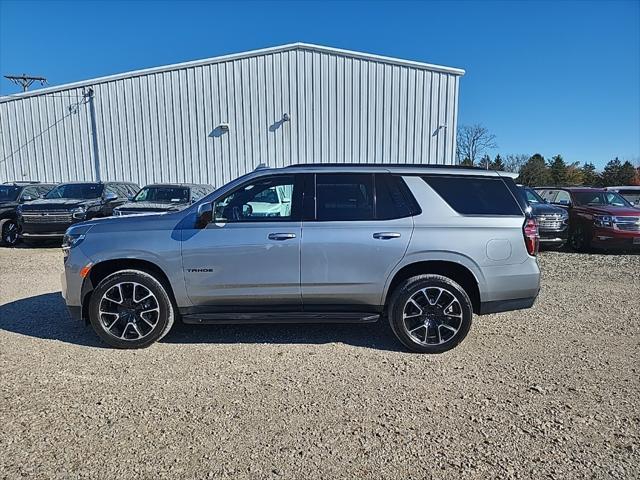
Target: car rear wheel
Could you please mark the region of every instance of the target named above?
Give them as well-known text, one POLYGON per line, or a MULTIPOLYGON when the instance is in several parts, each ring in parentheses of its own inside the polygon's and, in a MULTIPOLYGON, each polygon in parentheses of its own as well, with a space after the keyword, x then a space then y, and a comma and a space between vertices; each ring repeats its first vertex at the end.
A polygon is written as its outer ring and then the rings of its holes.
POLYGON ((10 219, 7 219, 0 221, 0 242, 3 246, 7 246, 11 247, 16 245, 19 240, 19 229, 17 224, 14 220, 10 219))
POLYGON ((92 326, 100 338, 113 347, 127 349, 146 348, 166 335, 174 323, 174 309, 166 289, 156 278, 146 272, 135 270, 124 270, 115 273, 102 280, 92 294, 89 309, 89 315, 92 326))
POLYGON ((462 287, 451 279, 440 275, 429 274, 412 277, 401 284, 395 291, 389 304, 389 319, 391 327, 398 339, 410 350, 421 353, 442 353, 455 347, 464 339, 470 330, 473 312, 471 301, 462 287))

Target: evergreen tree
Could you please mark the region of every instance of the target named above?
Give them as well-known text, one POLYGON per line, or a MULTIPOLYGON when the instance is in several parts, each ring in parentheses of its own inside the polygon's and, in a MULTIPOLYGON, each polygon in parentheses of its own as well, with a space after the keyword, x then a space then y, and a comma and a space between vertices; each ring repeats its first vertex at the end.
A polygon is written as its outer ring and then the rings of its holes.
POLYGON ((567 166, 561 155, 559 154, 551 158, 553 159, 549 162, 549 174, 551 183, 555 186, 563 186, 567 184, 567 166))
POLYGON ((463 159, 460 164, 462 166, 472 167, 474 166, 473 161, 469 158, 467 157, 463 159))
POLYGON ((522 167, 517 181, 525 185, 532 186, 541 186, 548 185, 550 181, 549 171, 547 165, 543 156, 539 154, 534 154, 522 167))
POLYGON ((629 161, 625 161, 622 165, 620 170, 619 177, 619 181, 618 185, 632 185, 635 179, 636 171, 634 167, 629 161))
POLYGON ((490 158, 488 154, 486 154, 481 158, 479 166, 485 169, 489 169, 490 168, 492 163, 490 158))
POLYGON ((616 156, 616 158, 608 162, 605 167, 602 174, 601 178, 601 182, 602 186, 614 186, 622 184, 620 182, 622 170, 622 162, 616 156))
POLYGON ((567 166, 567 185, 573 186, 582 185, 583 183, 583 176, 582 171, 579 165, 579 162, 575 162, 567 166))
POLYGON ((594 164, 590 163, 584 163, 581 168, 582 178, 582 184, 586 186, 595 186, 599 184, 599 177, 594 164))
POLYGON ((505 165, 500 155, 498 153, 495 158, 493 162, 492 161, 491 169, 500 171, 504 171, 505 169, 505 165))

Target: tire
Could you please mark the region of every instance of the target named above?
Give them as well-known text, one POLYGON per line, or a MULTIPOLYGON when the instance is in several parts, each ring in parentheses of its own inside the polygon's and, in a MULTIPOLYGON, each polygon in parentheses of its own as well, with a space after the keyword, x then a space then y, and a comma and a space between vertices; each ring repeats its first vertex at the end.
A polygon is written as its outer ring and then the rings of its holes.
POLYGON ((10 247, 12 247, 19 243, 19 228, 17 222, 14 220, 9 218, 9 219, 0 220, 0 245, 10 247))
POLYGON ((459 284, 444 276, 432 274, 410 277, 396 288, 391 297, 388 310, 389 322, 394 333, 403 345, 413 352, 434 354, 447 351, 457 346, 466 336, 471 328, 473 312, 471 299, 459 284))
POLYGON ((146 272, 137 270, 123 270, 113 273, 102 280, 92 294, 89 306, 89 316, 93 329, 102 340, 112 347, 124 349, 134 349, 145 348, 164 337, 173 326, 175 315, 173 305, 166 288, 158 279, 146 272))
POLYGON ((571 236, 569 242, 572 249, 578 252, 588 252, 591 248, 591 241, 583 227, 584 226, 578 225, 571 236))

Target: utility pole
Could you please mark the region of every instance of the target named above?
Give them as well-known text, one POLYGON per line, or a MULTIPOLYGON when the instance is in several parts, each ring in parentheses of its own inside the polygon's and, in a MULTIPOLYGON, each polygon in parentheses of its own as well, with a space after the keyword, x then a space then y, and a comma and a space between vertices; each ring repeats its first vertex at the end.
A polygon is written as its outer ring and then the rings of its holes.
POLYGON ((21 86, 25 93, 33 83, 38 82, 43 86, 47 83, 47 79, 43 77, 28 76, 24 74, 20 76, 10 75, 5 75, 5 79, 6 78, 15 84, 21 86))
POLYGON ((87 88, 89 89, 83 92, 83 97, 88 101, 91 126, 91 132, 93 152, 94 170, 96 181, 101 181, 101 173, 98 149, 97 126, 94 99, 95 94, 93 88, 87 88))

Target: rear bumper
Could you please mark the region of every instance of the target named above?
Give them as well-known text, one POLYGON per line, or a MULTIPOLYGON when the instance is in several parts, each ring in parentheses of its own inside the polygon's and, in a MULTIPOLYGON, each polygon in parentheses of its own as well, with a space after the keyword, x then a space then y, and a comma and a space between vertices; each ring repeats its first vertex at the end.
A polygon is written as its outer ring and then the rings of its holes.
POLYGON ((480 306, 480 310, 479 314, 482 315, 517 310, 531 308, 534 304, 537 296, 532 297, 516 299, 505 300, 486 302, 482 302, 480 306))

